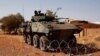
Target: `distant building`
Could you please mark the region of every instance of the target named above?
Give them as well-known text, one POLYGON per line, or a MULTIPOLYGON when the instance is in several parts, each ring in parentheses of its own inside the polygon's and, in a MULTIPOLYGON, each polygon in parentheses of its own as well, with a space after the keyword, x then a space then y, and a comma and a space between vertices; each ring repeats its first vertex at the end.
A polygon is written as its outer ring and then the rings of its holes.
POLYGON ((81 27, 83 30, 80 32, 79 37, 84 36, 90 36, 94 35, 95 37, 94 33, 98 35, 99 35, 100 31, 100 24, 97 24, 91 23, 87 21, 75 20, 76 21, 71 21, 70 23, 75 25, 81 27))

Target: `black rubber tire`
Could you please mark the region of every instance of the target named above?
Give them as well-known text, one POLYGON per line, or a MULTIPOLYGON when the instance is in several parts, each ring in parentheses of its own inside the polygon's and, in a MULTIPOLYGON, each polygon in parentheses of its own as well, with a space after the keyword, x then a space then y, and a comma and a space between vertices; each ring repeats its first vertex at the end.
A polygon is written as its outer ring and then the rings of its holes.
POLYGON ((40 39, 40 45, 39 45, 41 50, 44 51, 48 50, 47 49, 48 44, 48 40, 46 36, 41 36, 40 39))
POLYGON ((74 41, 73 46, 75 46, 77 45, 77 41, 75 36, 73 34, 73 43, 74 41))
POLYGON ((33 38, 33 46, 37 48, 38 46, 39 48, 39 36, 38 35, 34 35, 33 38))
POLYGON ((31 45, 32 43, 31 39, 31 35, 29 33, 27 36, 27 44, 31 45))
POLYGON ((69 43, 70 48, 71 47, 75 47, 77 43, 76 37, 73 35, 72 35, 69 40, 70 40, 69 43))

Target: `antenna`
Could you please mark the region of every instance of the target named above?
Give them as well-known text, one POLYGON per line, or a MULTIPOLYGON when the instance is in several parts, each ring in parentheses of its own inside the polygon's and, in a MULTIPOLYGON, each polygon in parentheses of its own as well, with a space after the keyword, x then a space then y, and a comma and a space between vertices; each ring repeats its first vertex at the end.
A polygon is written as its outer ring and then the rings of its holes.
POLYGON ((24 0, 22 2, 22 13, 24 18, 25 18, 24 15, 24 0))
POLYGON ((59 9, 58 7, 54 14, 56 17, 57 12, 61 9, 63 9, 59 7, 59 9))

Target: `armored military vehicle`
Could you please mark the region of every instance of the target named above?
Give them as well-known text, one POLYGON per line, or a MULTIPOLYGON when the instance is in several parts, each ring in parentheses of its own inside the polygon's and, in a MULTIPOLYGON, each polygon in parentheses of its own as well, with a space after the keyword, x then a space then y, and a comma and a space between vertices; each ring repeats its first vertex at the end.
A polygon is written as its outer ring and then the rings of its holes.
POLYGON ((68 24, 60 23, 57 21, 58 20, 53 17, 47 16, 43 14, 39 14, 39 16, 37 12, 35 12, 35 17, 34 15, 31 22, 27 22, 24 28, 24 39, 26 43, 34 46, 35 47, 39 48, 44 51, 48 50, 49 49, 53 49, 51 48, 55 49, 56 47, 56 49, 62 47, 64 47, 65 43, 66 44, 71 47, 74 47, 76 44, 76 39, 74 35, 75 33, 79 33, 81 30, 79 29, 82 29, 74 25, 67 23, 68 24))

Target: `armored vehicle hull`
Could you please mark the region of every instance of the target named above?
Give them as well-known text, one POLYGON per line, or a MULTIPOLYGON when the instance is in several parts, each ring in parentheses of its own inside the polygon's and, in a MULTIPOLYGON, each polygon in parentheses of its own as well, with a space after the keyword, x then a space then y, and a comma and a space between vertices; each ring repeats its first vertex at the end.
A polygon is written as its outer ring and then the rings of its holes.
POLYGON ((56 49, 61 49, 61 47, 65 47, 67 46, 74 47, 76 44, 76 39, 74 35, 75 33, 79 33, 81 30, 79 29, 82 29, 71 24, 66 23, 68 24, 61 24, 57 22, 47 22, 43 21, 45 22, 33 22, 27 23, 27 24, 24 30, 24 36, 25 42, 31 45, 32 43, 33 46, 38 48, 38 46, 41 50, 45 51, 49 49, 53 49, 51 48, 56 49), (66 46, 65 45, 66 43, 66 46))
POLYGON ((35 47, 39 48, 44 51, 52 49, 54 50, 55 49, 60 49, 60 50, 64 48, 67 47, 74 47, 76 44, 76 39, 74 35, 75 33, 79 33, 81 31, 79 27, 73 26, 75 25, 70 24, 66 23, 68 24, 60 24, 54 16, 47 16, 46 14, 42 13, 40 12, 42 11, 35 11, 34 13, 36 14, 32 17, 31 21, 33 22, 29 22, 25 25, 24 30, 24 38, 25 42, 31 45, 31 44, 35 47), (61 48, 62 46, 63 48, 61 48))

